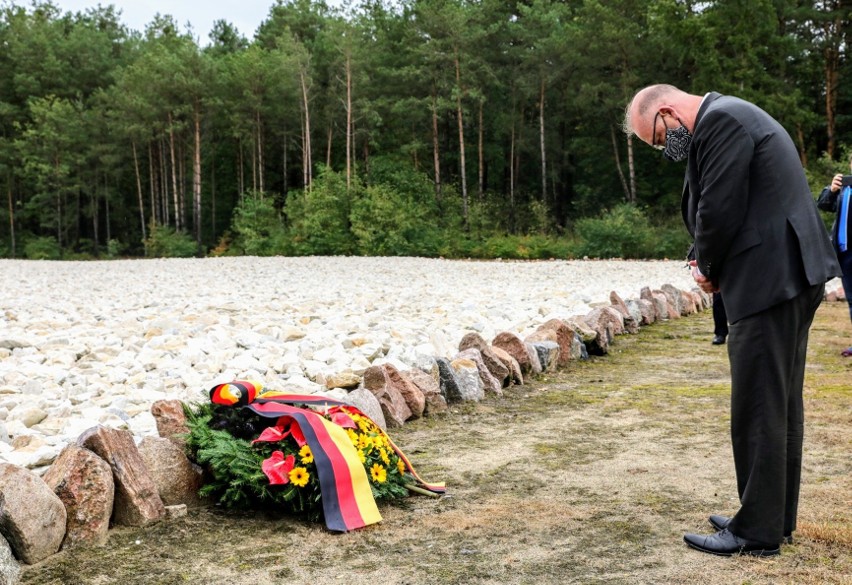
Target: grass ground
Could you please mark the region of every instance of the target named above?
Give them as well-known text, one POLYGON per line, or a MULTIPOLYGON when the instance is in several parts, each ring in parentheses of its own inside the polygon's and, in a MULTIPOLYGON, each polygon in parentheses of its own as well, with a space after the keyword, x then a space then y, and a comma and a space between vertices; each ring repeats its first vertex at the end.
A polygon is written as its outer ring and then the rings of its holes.
POLYGON ((24 571, 24 584, 310 584, 647 584, 673 583, 718 584, 852 584, 852 360, 838 355, 852 340, 852 332, 845 303, 822 304, 812 329, 805 389, 806 437, 799 525, 794 545, 783 546, 781 556, 763 559, 747 557, 721 558, 692 551, 681 542, 684 532, 709 533, 708 513, 733 513, 738 508, 729 437, 729 375, 725 346, 711 346, 711 312, 643 328, 639 334, 617 337, 610 355, 577 363, 533 383, 509 389, 504 397, 455 407, 449 416, 412 422, 391 434, 427 480, 447 482, 449 495, 439 500, 418 496, 381 507, 384 522, 349 534, 330 534, 322 526, 290 518, 207 509, 191 511, 188 517, 142 529, 113 529, 105 547, 64 551, 24 571))

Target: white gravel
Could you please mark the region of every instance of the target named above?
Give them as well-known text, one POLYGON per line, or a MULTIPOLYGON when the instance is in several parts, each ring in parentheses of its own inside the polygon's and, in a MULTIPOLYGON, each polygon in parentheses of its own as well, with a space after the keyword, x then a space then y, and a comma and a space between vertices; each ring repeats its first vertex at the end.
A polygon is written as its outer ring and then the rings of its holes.
POLYGON ((597 303, 607 303, 612 290, 625 299, 638 298, 641 287, 659 288, 666 283, 688 291, 694 284, 683 261, 460 261, 439 259, 338 257, 276 258, 233 258, 133 260, 93 262, 63 262, 0 260, 0 309, 0 457, 33 468, 47 464, 62 446, 90 426, 101 424, 130 429, 137 436, 156 432, 149 405, 160 398, 195 400, 216 383, 249 376, 276 388, 301 392, 318 390, 324 376, 349 370, 358 373, 373 363, 389 361, 400 366, 415 364, 419 354, 451 357, 463 335, 476 330, 488 341, 504 329, 524 336, 548 319, 584 315, 597 303))

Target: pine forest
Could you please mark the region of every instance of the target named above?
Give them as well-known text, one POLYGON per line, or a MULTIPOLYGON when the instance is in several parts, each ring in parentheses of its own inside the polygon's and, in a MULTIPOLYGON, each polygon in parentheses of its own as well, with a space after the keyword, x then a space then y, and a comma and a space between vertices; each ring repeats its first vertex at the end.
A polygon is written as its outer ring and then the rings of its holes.
POLYGON ((795 141, 815 195, 838 172, 848 172, 852 143, 851 0, 357 0, 340 8, 318 0, 271 0, 267 16, 256 31, 242 31, 219 19, 210 31, 195 31, 161 15, 140 31, 127 28, 115 6, 94 4, 92 9, 66 13, 50 2, 0 3, 0 257, 71 260, 167 256, 258 255, 397 255, 523 259, 583 257, 682 258, 689 244, 679 216, 684 168, 622 132, 623 110, 636 90, 653 83, 670 83, 697 95, 713 90, 753 101, 779 120, 795 141))

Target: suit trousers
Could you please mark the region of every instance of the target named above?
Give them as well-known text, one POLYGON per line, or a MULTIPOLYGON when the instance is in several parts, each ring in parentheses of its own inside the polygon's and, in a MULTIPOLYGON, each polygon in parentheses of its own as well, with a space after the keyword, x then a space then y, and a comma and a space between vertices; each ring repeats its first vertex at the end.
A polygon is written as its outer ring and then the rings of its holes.
POLYGON ((712 313, 714 322, 714 335, 720 335, 727 338, 729 331, 727 320, 727 315, 725 310, 724 303, 721 293, 713 293, 712 313))
POLYGON ((824 294, 824 283, 807 288, 794 298, 742 319, 730 325, 728 348, 732 382, 731 407, 731 434, 737 484, 741 507, 729 524, 729 530, 739 537, 771 544, 780 543, 785 535, 795 530, 800 486, 804 421, 802 394, 809 328, 824 294))
POLYGON ((842 284, 845 292, 846 298, 850 311, 850 317, 852 320, 852 250, 848 250, 844 252, 838 250, 837 255, 842 271, 842 284))

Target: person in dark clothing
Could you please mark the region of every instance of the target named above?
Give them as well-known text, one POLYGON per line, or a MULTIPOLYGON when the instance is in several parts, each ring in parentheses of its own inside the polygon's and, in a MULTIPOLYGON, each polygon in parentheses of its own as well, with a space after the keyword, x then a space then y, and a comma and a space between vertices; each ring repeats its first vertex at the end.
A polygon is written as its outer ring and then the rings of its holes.
MULTIPOLYGON (((852 319, 852 244, 848 238, 852 237, 852 232, 849 225, 852 220, 852 213, 850 209, 852 205, 852 187, 842 185, 842 174, 838 174, 833 177, 831 184, 825 187, 818 198, 817 205, 821 210, 837 214, 831 232, 832 240, 842 271, 842 282, 850 312, 850 319, 852 319)), ((842 351, 841 355, 845 357, 852 357, 852 345, 842 351)), ((852 171, 852 156, 849 162, 852 171)))
POLYGON ((684 222, 694 242, 689 261, 696 284, 707 293, 722 291, 730 329, 727 344, 731 375, 731 437, 740 508, 733 516, 712 515, 707 519, 717 532, 709 535, 685 534, 684 541, 690 548, 716 555, 776 555, 796 528, 804 431, 803 390, 809 328, 824 294, 825 282, 840 274, 840 267, 809 187, 796 147, 788 132, 765 111, 745 100, 712 92, 702 95, 689 94, 673 86, 660 84, 639 90, 627 108, 624 128, 671 160, 687 162, 681 208, 684 222))
POLYGON ((713 292, 713 300, 712 309, 714 324, 714 336, 712 342, 713 345, 721 345, 725 343, 729 331, 724 303, 720 292, 713 292))

